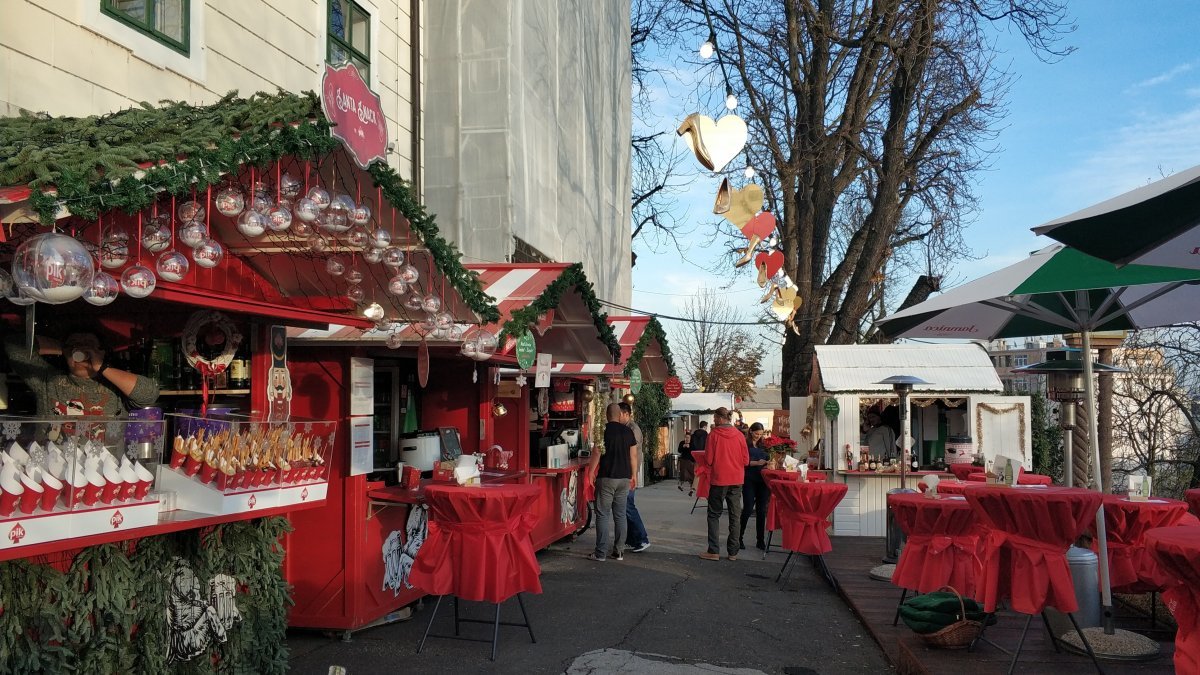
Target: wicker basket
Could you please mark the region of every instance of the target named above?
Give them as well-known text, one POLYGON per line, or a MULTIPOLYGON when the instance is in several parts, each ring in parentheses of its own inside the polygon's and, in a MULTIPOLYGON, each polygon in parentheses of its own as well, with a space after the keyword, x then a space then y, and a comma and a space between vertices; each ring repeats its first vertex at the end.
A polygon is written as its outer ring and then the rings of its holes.
POLYGON ((954 649, 968 647, 972 641, 976 639, 980 633, 982 628, 981 622, 966 619, 966 611, 962 596, 953 587, 945 586, 938 591, 947 590, 954 594, 960 602, 961 614, 962 619, 933 633, 923 634, 919 636, 926 644, 932 647, 954 649))

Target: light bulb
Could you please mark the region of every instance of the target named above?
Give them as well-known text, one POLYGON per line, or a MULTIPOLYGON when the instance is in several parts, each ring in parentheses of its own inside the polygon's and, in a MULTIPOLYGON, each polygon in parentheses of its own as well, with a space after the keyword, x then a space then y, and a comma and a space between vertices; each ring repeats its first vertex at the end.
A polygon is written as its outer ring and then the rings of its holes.
POLYGON ((744 171, 744 175, 746 179, 752 179, 756 174, 755 169, 751 166, 747 166, 744 171))
POLYGON ((715 47, 711 41, 707 40, 701 44, 698 51, 701 58, 706 59, 710 58, 714 55, 715 47))
POLYGON ((378 321, 384 317, 384 310, 380 304, 376 303, 372 303, 363 310, 364 317, 373 321, 378 321))
POLYGON ((727 95, 725 101, 725 105, 727 109, 731 111, 737 108, 738 104, 738 100, 736 96, 731 93, 727 95))

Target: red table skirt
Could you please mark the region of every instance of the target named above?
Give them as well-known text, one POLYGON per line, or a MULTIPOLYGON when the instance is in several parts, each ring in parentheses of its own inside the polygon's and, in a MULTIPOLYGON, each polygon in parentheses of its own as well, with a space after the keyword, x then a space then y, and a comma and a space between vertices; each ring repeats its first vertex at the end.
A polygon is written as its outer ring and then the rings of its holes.
POLYGON ((699 498, 707 499, 710 485, 710 468, 704 462, 706 451, 693 451, 692 455, 695 463, 695 496, 699 498))
MULTIPOLYGON (((799 472, 790 472, 774 469, 762 469, 762 477, 773 497, 775 492, 772 488, 772 483, 777 480, 788 481, 799 481, 799 472)), ((776 510, 775 504, 777 500, 773 498, 768 500, 765 530, 771 532, 780 529, 781 525, 776 510)))
POLYGON ((847 486, 842 483, 803 483, 796 481, 774 481, 770 483, 772 491, 772 502, 777 504, 777 515, 783 530, 783 549, 810 555, 820 555, 833 550, 826 530, 829 526, 828 518, 847 492, 847 486))
POLYGON ((585 466, 579 470, 583 478, 583 494, 584 504, 595 501, 595 482, 590 467, 585 466))
POLYGON ((1176 647, 1174 661, 1176 672, 1182 675, 1195 675, 1200 673, 1200 528, 1188 527, 1170 527, 1151 530, 1145 534, 1146 546, 1169 580, 1167 589, 1162 595, 1175 618, 1178 626, 1175 642, 1176 647))
POLYGON ((520 592, 541 593, 540 570, 529 534, 541 516, 536 510, 541 488, 532 484, 469 487, 430 485, 424 491, 430 511, 429 533, 415 560, 410 577, 412 585, 432 595, 454 595, 464 600, 499 603, 520 592))
POLYGON ((970 463, 954 463, 946 466, 950 472, 959 480, 965 480, 972 473, 984 471, 984 467, 975 465, 970 463))
MULTIPOLYGON (((1039 474, 1027 473, 1022 472, 1018 476, 1018 485, 1044 485, 1049 486, 1053 484, 1051 477, 1039 474)), ((965 481, 986 483, 986 472, 979 471, 968 475, 965 481)))
MULTIPOLYGON (((1168 580, 1146 548, 1144 540, 1145 533, 1152 529, 1177 525, 1186 513, 1187 503, 1172 499, 1156 498, 1143 502, 1134 502, 1121 495, 1104 495, 1104 506, 1111 587, 1114 592, 1129 593, 1141 593, 1160 590, 1167 584, 1168 580)), ((1099 552, 1098 543, 1094 541, 1092 547, 1094 551, 1099 552)), ((1088 528, 1095 537, 1095 525, 1088 528)))
POLYGON ((933 499, 913 494, 888 495, 888 505, 892 508, 897 525, 906 533, 907 539, 891 580, 894 585, 924 593, 933 592, 944 586, 951 586, 965 596, 973 596, 982 565, 979 553, 977 530, 977 516, 965 499, 946 498, 933 499))
POLYGON ((1189 505, 1192 513, 1200 517, 1200 488, 1195 489, 1187 490, 1185 494, 1185 498, 1189 505))

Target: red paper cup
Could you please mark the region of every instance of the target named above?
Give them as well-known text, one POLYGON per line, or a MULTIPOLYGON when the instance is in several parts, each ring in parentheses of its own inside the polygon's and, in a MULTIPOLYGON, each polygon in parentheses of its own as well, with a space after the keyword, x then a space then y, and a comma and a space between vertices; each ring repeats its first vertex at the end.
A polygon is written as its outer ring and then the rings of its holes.
POLYGON ((201 469, 204 463, 200 460, 194 459, 190 454, 186 459, 183 466, 185 474, 189 476, 195 476, 201 469))
POLYGON ((133 497, 134 492, 137 485, 137 481, 132 482, 126 481, 121 483, 120 483, 117 492, 117 500, 121 501, 125 501, 133 497))
POLYGON ((133 490, 132 494, 134 499, 142 500, 146 497, 152 485, 153 481, 151 480, 142 480, 133 484, 133 490))
POLYGON ((100 491, 99 500, 105 504, 110 504, 117 500, 120 491, 125 483, 110 481, 105 481, 100 491))
POLYGON ((183 450, 174 452, 170 464, 171 468, 177 469, 182 468, 189 455, 183 450))
POLYGON ((200 469, 199 474, 199 478, 202 483, 208 483, 213 480, 218 469, 210 464, 204 463, 200 469))
POLYGON ((44 490, 41 485, 26 476, 22 475, 21 480, 21 484, 24 489, 19 498, 19 507, 22 513, 31 514, 39 506, 44 490))
POLYGON ((0 517, 6 517, 12 515, 16 508, 17 503, 24 491, 19 481, 14 484, 0 484, 0 517))
POLYGON ((94 506, 99 499, 102 491, 106 484, 102 478, 97 476, 89 479, 87 485, 83 487, 82 502, 85 506, 94 506))
POLYGON ((46 511, 52 511, 55 507, 59 497, 64 487, 61 481, 47 474, 42 474, 42 483, 43 491, 41 499, 41 508, 46 511))

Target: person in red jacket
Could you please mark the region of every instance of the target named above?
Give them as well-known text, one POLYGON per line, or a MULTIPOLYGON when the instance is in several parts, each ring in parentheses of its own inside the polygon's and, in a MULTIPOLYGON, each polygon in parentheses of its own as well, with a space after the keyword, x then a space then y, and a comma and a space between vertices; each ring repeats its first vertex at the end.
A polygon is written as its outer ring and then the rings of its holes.
POLYGON ((707 500, 707 518, 708 532, 707 551, 699 556, 706 560, 720 560, 719 528, 723 505, 727 505, 729 513, 728 537, 725 545, 729 560, 736 560, 740 547, 740 526, 742 503, 742 486, 744 481, 745 467, 750 463, 746 437, 731 424, 732 415, 728 409, 721 407, 714 412, 714 427, 709 434, 703 461, 709 467, 711 484, 707 500))

